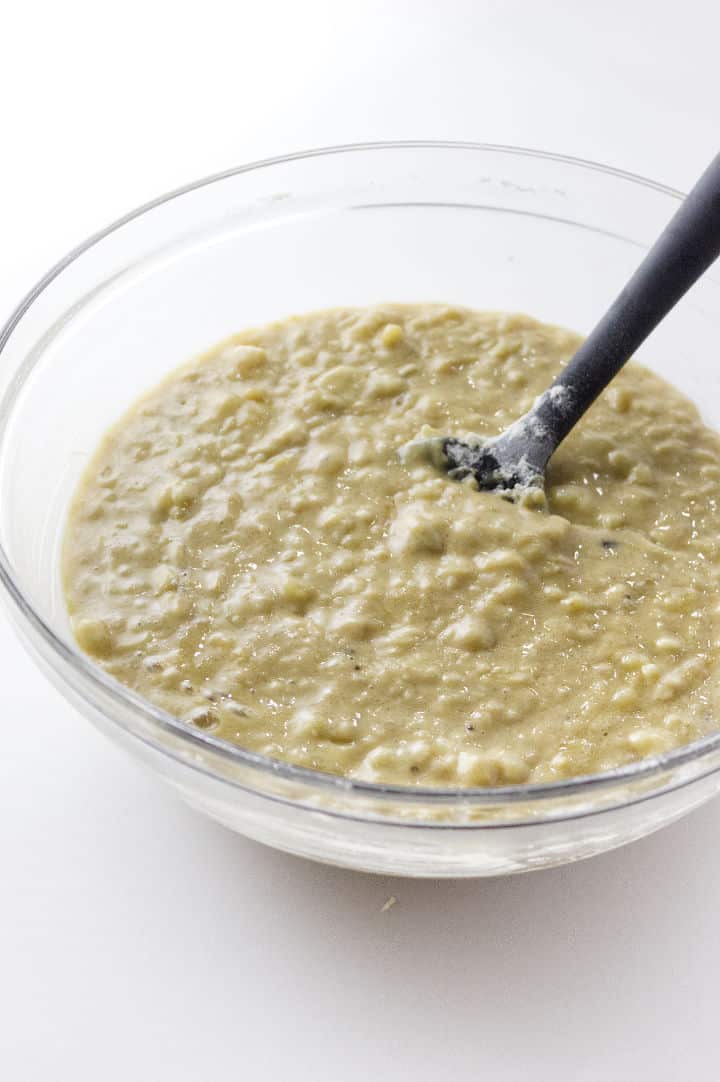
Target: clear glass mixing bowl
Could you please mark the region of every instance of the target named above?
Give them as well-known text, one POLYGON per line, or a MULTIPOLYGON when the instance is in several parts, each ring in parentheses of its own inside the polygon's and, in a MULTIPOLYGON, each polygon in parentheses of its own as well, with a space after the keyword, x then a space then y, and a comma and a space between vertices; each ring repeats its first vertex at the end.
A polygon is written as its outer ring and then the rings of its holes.
MULTIPOLYGON (((662 186, 584 161, 504 147, 440 143, 402 143, 332 148, 261 162, 198 182, 131 213, 69 254, 23 301, 0 335, 0 581, 9 612, 26 644, 56 685, 100 728, 167 780, 189 802, 237 831, 294 853, 359 869, 422 876, 474 876, 515 872, 575 860, 640 837, 704 802, 720 788, 720 735, 620 771, 556 784, 468 790, 420 790, 362 784, 264 759, 189 728, 114 682, 78 650, 70 634, 59 581, 59 546, 68 502, 81 470, 102 434, 139 394, 184 360, 238 329, 303 310, 386 301, 440 300, 486 309, 518 310, 583 331, 589 330, 676 207, 680 195, 662 186)), ((720 427, 720 386, 716 344, 720 338, 720 283, 711 273, 686 298, 641 352, 641 360, 675 382, 699 404, 708 423, 720 427)))

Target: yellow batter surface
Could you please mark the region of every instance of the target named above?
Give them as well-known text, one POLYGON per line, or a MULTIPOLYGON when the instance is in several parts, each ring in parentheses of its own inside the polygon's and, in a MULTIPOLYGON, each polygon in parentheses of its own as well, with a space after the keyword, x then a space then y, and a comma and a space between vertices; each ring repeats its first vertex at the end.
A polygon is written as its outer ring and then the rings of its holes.
POLYGON ((126 414, 105 439, 86 471, 70 514, 63 557, 67 600, 76 639, 108 672, 169 712, 238 745, 313 768, 377 782, 470 786, 545 781, 600 771, 668 750, 710 732, 718 713, 718 576, 720 569, 720 440, 683 395, 639 365, 628 365, 559 450, 547 475, 547 509, 520 506, 446 477, 427 461, 402 463, 397 450, 420 433, 496 435, 531 406, 581 341, 575 334, 518 315, 486 314, 442 305, 393 305, 312 313, 238 335, 170 377, 126 414))

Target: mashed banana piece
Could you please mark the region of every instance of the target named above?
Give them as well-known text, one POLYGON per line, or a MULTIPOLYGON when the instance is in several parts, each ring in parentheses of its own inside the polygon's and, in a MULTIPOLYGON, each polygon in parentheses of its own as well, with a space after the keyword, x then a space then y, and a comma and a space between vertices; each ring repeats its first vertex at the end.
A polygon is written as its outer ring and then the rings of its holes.
POLYGON ((684 396, 643 367, 629 364, 562 446, 548 470, 546 510, 523 507, 448 479, 427 461, 401 462, 397 451, 420 432, 497 434, 529 407, 581 341, 575 334, 522 316, 484 313, 438 305, 386 305, 309 314, 238 335, 170 377, 126 414, 105 439, 86 471, 70 513, 64 549, 64 579, 72 625, 79 644, 117 679, 190 724, 247 748, 314 768, 373 781, 428 785, 495 786, 593 773, 665 751, 708 732, 717 714, 718 572, 720 565, 720 442, 684 396))

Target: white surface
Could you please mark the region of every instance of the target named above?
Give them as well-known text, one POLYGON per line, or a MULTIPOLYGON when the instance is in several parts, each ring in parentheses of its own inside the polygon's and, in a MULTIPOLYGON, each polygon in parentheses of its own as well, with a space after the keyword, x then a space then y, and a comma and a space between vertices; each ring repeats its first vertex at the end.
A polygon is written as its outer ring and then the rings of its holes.
MULTIPOLYGON (((407 1079, 582 1080, 716 1078, 720 801, 645 842, 582 865, 513 880, 431 883, 372 878, 307 864, 236 838, 187 810, 101 739, 44 681, 0 618, 0 854, 0 1077, 15 1082, 248 1079, 407 1079)), ((247 160, 312 145, 380 138, 437 137, 510 142, 588 156, 686 188, 717 148, 717 46, 720 12, 713 0, 675 5, 614 0, 602 4, 377 0, 353 3, 156 4, 16 3, 4 10, 0 96, 4 150, 0 186, 0 308, 4 314, 55 257, 127 208, 188 179, 247 160)))

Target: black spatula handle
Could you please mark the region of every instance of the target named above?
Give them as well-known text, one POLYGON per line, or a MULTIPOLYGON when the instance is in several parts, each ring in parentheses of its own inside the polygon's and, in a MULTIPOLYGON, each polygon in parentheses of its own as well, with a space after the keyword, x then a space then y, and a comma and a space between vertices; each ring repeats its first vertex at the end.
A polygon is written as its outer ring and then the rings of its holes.
POLYGON ((538 419, 545 422, 552 433, 556 447, 655 327, 720 254, 720 154, 717 154, 615 301, 557 379, 553 387, 567 388, 567 393, 544 396, 538 408, 538 419))

